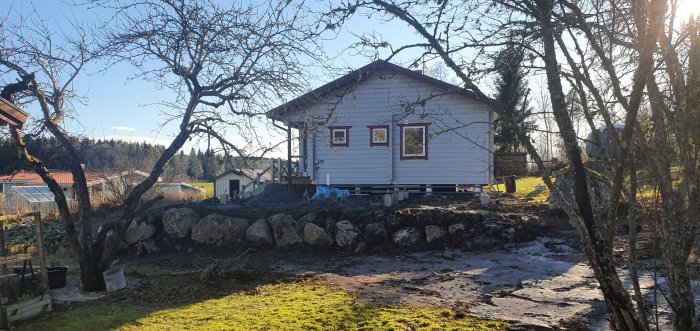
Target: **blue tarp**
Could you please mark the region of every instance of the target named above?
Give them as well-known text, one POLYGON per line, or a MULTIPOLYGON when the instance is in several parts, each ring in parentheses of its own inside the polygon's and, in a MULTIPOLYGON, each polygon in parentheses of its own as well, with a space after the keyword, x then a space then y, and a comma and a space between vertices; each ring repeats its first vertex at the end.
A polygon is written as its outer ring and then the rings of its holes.
POLYGON ((338 200, 342 200, 343 196, 346 198, 350 196, 350 191, 346 189, 342 189, 319 186, 316 191, 312 199, 322 199, 320 198, 330 199, 334 193, 338 200))

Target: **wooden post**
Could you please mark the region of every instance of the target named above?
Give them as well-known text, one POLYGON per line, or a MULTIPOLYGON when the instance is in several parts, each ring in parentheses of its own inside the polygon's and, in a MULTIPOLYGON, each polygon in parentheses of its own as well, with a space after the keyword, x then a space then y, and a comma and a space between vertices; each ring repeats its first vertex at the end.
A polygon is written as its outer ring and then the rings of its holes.
POLYGON ((43 237, 41 217, 41 213, 34 213, 35 233, 37 246, 37 250, 39 255, 39 262, 41 273, 40 271, 42 285, 44 286, 44 289, 48 289, 48 272, 45 254, 44 252, 43 237))
POLYGON ((289 191, 290 190, 291 192, 292 184, 292 166, 291 161, 292 153, 291 148, 292 150, 292 129, 291 124, 287 124, 287 163, 286 161, 287 167, 287 182, 288 180, 287 186, 289 191))
MULTIPOLYGON (((4 257, 7 253, 5 249, 4 228, 4 221, 0 219, 0 257, 4 257)), ((4 263, 1 267, 2 267, 0 271, 0 275, 4 275, 7 274, 7 267, 4 263)))
POLYGON ((278 157, 277 162, 279 178, 279 182, 282 183, 283 173, 282 163, 282 159, 278 157))
POLYGON ((4 231, 4 221, 0 220, 0 257, 5 256, 6 256, 5 246, 4 231))

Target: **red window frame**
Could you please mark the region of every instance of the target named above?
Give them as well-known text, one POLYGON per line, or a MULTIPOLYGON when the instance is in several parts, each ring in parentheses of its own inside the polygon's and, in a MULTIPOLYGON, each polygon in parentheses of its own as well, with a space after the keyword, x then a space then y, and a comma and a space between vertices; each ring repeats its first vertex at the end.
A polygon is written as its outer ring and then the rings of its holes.
POLYGON ((428 144, 429 140, 428 127, 431 123, 407 123, 403 124, 398 124, 400 132, 400 160, 408 160, 421 159, 428 160, 428 144), (404 129, 414 127, 421 127, 425 130, 423 132, 424 150, 424 155, 405 155, 404 136, 404 129))
POLYGON ((330 145, 333 147, 349 147, 349 130, 352 126, 329 126, 330 138, 330 145), (335 143, 334 140, 334 134, 332 133, 337 130, 344 130, 345 132, 345 142, 343 143, 335 143))
POLYGON ((370 147, 381 146, 389 146, 389 126, 387 125, 370 125, 366 127, 370 128, 369 129, 370 141, 370 147), (376 129, 385 129, 386 131, 386 141, 384 142, 375 142, 374 139, 374 130, 376 129))

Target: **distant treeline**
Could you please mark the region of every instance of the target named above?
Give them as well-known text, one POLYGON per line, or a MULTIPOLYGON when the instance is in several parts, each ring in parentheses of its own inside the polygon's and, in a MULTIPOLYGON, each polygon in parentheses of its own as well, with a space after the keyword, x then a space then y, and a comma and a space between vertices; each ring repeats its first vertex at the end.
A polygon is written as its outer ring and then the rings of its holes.
MULTIPOLYGON (((84 139, 74 142, 87 170, 98 171, 117 171, 133 169, 149 172, 166 147, 145 143, 119 141, 115 140, 100 140, 84 139)), ((170 161, 162 176, 164 181, 211 181, 218 175, 230 169, 243 167, 244 163, 242 158, 238 157, 227 158, 222 155, 199 150, 191 149, 188 155, 182 151, 170 161)), ((68 160, 62 156, 66 153, 54 138, 38 137, 40 138, 27 138, 29 152, 43 161, 49 169, 69 169, 68 160)), ((15 147, 10 139, 0 137, 0 174, 8 174, 21 169, 30 170, 28 166, 18 159, 15 147)), ((263 160, 255 162, 248 161, 255 167, 261 167, 270 161, 263 160)))

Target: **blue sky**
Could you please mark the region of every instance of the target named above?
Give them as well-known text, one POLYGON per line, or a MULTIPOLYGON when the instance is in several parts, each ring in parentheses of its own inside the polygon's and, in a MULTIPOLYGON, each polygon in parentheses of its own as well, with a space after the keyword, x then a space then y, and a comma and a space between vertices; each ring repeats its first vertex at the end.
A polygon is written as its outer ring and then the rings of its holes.
MULTIPOLYGON (((67 120, 66 127, 69 131, 95 138, 113 137, 126 140, 145 140, 167 145, 175 132, 176 124, 164 125, 163 109, 156 104, 160 101, 174 100, 169 92, 156 89, 155 84, 139 79, 128 79, 136 75, 136 70, 127 64, 118 64, 103 71, 105 63, 95 63, 76 80, 74 87, 79 94, 85 97, 82 103, 75 103, 74 120, 67 120)), ((337 38, 325 41, 325 50, 327 57, 334 59, 329 64, 335 67, 357 68, 372 60, 352 51, 340 52, 356 39, 352 34, 377 33, 395 45, 410 43, 418 38, 407 25, 397 20, 386 22, 377 17, 369 19, 361 15, 356 15, 342 29, 337 38)), ((109 12, 103 11, 89 10, 83 7, 71 7, 63 1, 49 1, 1 0, 15 11, 25 13, 35 8, 41 17, 58 30, 70 30, 70 21, 92 23, 100 21, 109 12)), ((684 0, 679 10, 683 16, 693 12, 700 13, 700 0, 684 0)), ((318 70, 315 75, 320 76, 311 85, 318 86, 343 74, 343 71, 324 74, 318 70)), ((270 142, 283 141, 285 137, 278 133, 263 131, 263 135, 268 136, 270 142)), ((183 149, 188 152, 191 148, 205 148, 207 143, 201 144, 196 140, 192 140, 183 149)), ((395 63, 404 64, 412 57, 410 53, 392 59, 395 63)), ((274 156, 283 156, 287 152, 281 148, 274 156)), ((320 2, 318 10, 327 8, 326 2, 320 2)), ((278 105, 285 100, 272 100, 271 104, 278 105)), ((38 114, 36 109, 29 108, 30 114, 38 114)), ((481 86, 488 90, 489 86, 481 86)))
MULTIPOLYGON (((164 125, 163 109, 156 104, 160 101, 174 100, 171 92, 156 89, 155 84, 141 79, 132 79, 138 71, 126 63, 119 64, 104 70, 105 63, 94 63, 75 81, 74 88, 78 94, 86 98, 80 103, 74 103, 74 118, 65 123, 67 129, 72 132, 95 138, 114 137, 118 139, 156 142, 162 144, 167 144, 173 136, 177 126, 173 123, 164 125)), ((373 33, 380 34, 393 43, 400 44, 410 42, 416 38, 412 31, 400 21, 382 22, 376 18, 370 19, 357 14, 342 29, 337 38, 323 42, 326 56, 333 58, 331 65, 337 67, 358 68, 372 60, 352 52, 342 52, 355 38, 352 34, 373 33)), ((70 21, 90 23, 99 22, 108 12, 70 6, 62 1, 33 1, 9 0, 12 10, 26 14, 34 8, 51 28, 70 31, 70 21)), ((343 74, 343 71, 326 74, 315 72, 318 77, 311 85, 318 86, 343 74)), ((192 147, 206 149, 206 142, 199 145, 197 140, 192 140, 183 149, 188 152, 192 147)), ((273 132, 268 135, 271 142, 282 141, 284 137, 273 132)), ((38 117, 38 112, 34 105, 26 110, 38 117)), ((408 59, 405 55, 393 59, 400 64, 408 59)), ((280 105, 284 100, 273 100, 271 104, 280 105)), ((286 150, 280 150, 275 154, 280 156, 286 154, 286 150)), ((318 10, 326 8, 328 4, 322 3, 318 10)))

